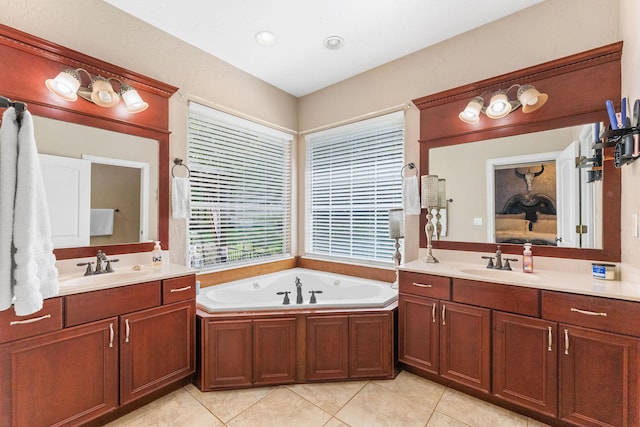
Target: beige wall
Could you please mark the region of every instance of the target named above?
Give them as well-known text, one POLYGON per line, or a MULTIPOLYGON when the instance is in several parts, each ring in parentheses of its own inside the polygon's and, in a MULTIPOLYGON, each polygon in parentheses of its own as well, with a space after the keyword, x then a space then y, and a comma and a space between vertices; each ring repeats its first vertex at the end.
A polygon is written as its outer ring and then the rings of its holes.
MULTIPOLYGON (((178 87, 180 91, 170 99, 170 125, 171 135, 170 158, 186 158, 186 130, 187 104, 189 99, 196 99, 211 106, 233 110, 287 129, 297 129, 297 99, 290 95, 230 65, 144 23, 99 0, 0 0, 0 23, 9 26, 178 87)), ((186 257, 186 228, 184 220, 170 220, 170 250, 171 261, 184 264, 186 257)))
MULTIPOLYGON (((413 99, 576 53, 620 40, 618 0, 548 0, 495 22, 369 71, 299 99, 299 130, 304 131, 408 102, 413 99)), ((419 126, 417 108, 407 109, 405 159, 419 164, 418 130, 419 126)), ((405 260, 417 259, 419 242, 418 216, 410 216, 406 221, 405 260)), ((635 0, 623 0, 631 4, 635 0)), ((301 148, 301 160, 305 156, 301 148)), ((299 231, 304 227, 301 220, 299 231)))

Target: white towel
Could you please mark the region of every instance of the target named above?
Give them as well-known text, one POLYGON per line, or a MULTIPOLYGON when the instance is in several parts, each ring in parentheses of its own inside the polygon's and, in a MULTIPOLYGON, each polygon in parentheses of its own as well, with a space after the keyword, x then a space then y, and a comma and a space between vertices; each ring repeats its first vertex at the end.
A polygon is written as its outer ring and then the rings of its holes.
POLYGON ((4 311, 11 306, 13 297, 13 225, 17 162, 17 147, 18 125, 16 121, 15 108, 9 108, 4 113, 2 119, 2 125, 0 129, 0 311, 4 311))
POLYGON ((33 119, 29 112, 25 110, 18 135, 17 181, 15 196, 15 211, 13 223, 13 241, 15 249, 15 268, 14 272, 15 284, 13 291, 14 297, 14 308, 17 315, 23 316, 38 312, 42 307, 43 299, 58 295, 59 291, 58 275, 51 237, 48 209, 33 129, 33 119))
POLYGON ((417 175, 403 178, 403 209, 405 215, 419 215, 421 211, 420 198, 418 188, 418 179, 417 175))
POLYGON ((90 236, 109 236, 113 235, 114 219, 114 209, 90 209, 90 236))
POLYGON ((172 182, 172 217, 175 219, 187 219, 190 215, 190 183, 188 178, 182 177, 173 177, 172 182))

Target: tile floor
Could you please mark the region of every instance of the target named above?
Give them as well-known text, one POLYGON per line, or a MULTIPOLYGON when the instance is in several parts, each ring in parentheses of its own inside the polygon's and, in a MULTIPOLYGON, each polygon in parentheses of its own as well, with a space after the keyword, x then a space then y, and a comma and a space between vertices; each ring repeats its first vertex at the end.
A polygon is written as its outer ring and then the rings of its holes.
POLYGON ((413 426, 490 427, 541 427, 547 425, 495 406, 404 371, 393 380, 308 384, 203 393, 192 385, 184 387, 110 423, 108 427, 135 426, 208 427, 226 426, 233 427, 253 427, 318 426, 335 427, 346 426, 357 427, 394 426, 409 427, 413 426))

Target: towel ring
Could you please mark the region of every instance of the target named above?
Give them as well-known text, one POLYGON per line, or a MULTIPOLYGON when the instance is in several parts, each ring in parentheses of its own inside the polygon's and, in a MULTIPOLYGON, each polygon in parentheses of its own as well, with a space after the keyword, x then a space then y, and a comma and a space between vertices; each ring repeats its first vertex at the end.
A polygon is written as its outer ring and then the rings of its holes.
POLYGON ((401 172, 401 177, 405 177, 404 173, 404 169, 408 167, 411 171, 411 169, 416 169, 416 177, 418 174, 418 172, 416 168, 415 163, 411 162, 402 167, 401 172))
POLYGON ((188 174, 187 178, 190 178, 191 174, 191 172, 189 168, 184 164, 183 165, 183 160, 178 158, 175 158, 174 161, 174 165, 171 170, 172 177, 175 177, 174 170, 176 167, 181 166, 187 169, 188 174))

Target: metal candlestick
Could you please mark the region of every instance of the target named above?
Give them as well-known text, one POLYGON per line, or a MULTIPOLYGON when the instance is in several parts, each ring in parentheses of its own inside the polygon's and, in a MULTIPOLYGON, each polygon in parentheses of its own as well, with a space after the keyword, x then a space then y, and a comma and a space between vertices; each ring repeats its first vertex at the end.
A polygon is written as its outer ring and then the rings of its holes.
POLYGON ((432 221, 433 217, 431 211, 431 207, 427 207, 427 214, 426 216, 427 222, 425 226, 425 230, 427 242, 427 253, 423 260, 424 262, 431 263, 438 263, 439 261, 433 256, 432 249, 432 239, 434 231, 434 225, 432 221))

